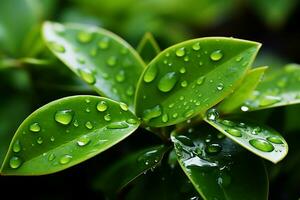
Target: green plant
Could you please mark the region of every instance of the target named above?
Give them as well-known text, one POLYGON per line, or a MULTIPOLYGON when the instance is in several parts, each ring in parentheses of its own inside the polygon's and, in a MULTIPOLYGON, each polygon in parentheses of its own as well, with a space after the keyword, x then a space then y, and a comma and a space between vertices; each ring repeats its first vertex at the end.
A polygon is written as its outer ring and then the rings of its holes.
MULTIPOLYGON (((96 185, 112 196, 140 175, 162 163, 174 167, 178 162, 198 193, 205 199, 268 199, 268 178, 261 157, 276 164, 286 156, 289 147, 283 137, 273 129, 247 119, 247 112, 300 102, 299 85, 299 65, 291 64, 282 69, 272 70, 262 79, 267 67, 250 68, 260 47, 259 43, 231 38, 213 37, 196 39, 177 44, 159 53, 159 48, 153 37, 147 34, 137 49, 145 62, 131 46, 111 32, 92 26, 73 24, 62 24, 46 22, 43 27, 43 36, 45 43, 55 56, 103 97, 84 95, 63 98, 52 102, 35 111, 21 124, 12 141, 1 169, 1 175, 39 175, 52 173, 68 168, 102 152, 124 139, 140 127, 149 130, 161 138, 162 145, 145 148, 124 158, 99 176, 103 182, 96 185), (118 182, 104 185, 114 176, 118 177, 118 182), (167 164, 163 160, 168 155, 167 164)), ((168 179, 173 180, 166 170, 162 169, 168 179)))

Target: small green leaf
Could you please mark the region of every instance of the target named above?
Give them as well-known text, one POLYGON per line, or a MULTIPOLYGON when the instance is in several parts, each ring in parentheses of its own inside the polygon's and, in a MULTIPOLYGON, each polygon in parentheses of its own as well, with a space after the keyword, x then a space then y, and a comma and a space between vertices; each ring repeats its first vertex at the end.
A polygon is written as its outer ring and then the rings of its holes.
POLYGON ((115 100, 125 102, 131 107, 133 106, 133 102, 136 85, 141 74, 144 69, 144 64, 140 57, 130 45, 120 38, 112 33, 100 28, 94 26, 74 24, 70 24, 64 25, 56 23, 46 22, 43 27, 43 33, 44 39, 52 52, 61 60, 74 72, 87 83, 93 87, 99 94, 103 95, 115 100))
POLYGON ((212 117, 216 111, 212 109, 208 111, 205 120, 206 121, 228 137, 243 147, 257 155, 261 157, 271 161, 271 162, 276 163, 280 161, 287 155, 288 149, 288 145, 284 139, 279 133, 272 129, 265 126, 259 125, 253 123, 236 120, 221 119, 217 117, 215 118, 212 117))
POLYGON ((131 182, 142 174, 147 172, 148 170, 153 169, 160 163, 165 153, 168 149, 167 147, 160 145, 161 146, 156 146, 141 150, 134 153, 123 158, 115 164, 111 166, 106 170, 101 173, 100 175, 95 178, 94 185, 95 189, 100 189, 106 193, 106 194, 111 195, 115 194, 131 182), (117 180, 111 183, 110 180, 117 180), (110 184, 106 183, 110 182, 110 184))
POLYGON ((137 48, 138 53, 140 54, 143 59, 145 63, 148 63, 155 57, 160 53, 160 48, 152 34, 150 32, 146 32, 139 44, 137 48))
POLYGON ((150 126, 157 127, 167 126, 181 122, 198 114, 202 113, 222 100, 237 86, 249 68, 260 46, 259 43, 229 38, 215 37, 210 38, 204 38, 187 41, 168 48, 157 56, 149 65, 140 78, 135 100, 136 112, 138 116, 142 118, 145 123, 150 126))
POLYGON ((252 93, 250 97, 244 101, 244 105, 243 106, 247 107, 247 110, 251 111, 269 108, 274 107, 283 106, 300 103, 300 66, 296 64, 287 64, 284 68, 272 71, 272 70, 266 72, 264 79, 260 83, 257 87, 252 93))
POLYGON ((243 199, 251 200, 255 199, 260 200, 266 200, 268 197, 268 181, 266 172, 262 161, 257 157, 249 153, 229 139, 217 133, 213 130, 203 130, 199 127, 195 127, 197 131, 183 135, 174 132, 171 137, 174 144, 179 163, 183 170, 203 199, 211 200, 215 199, 230 200, 238 200, 243 199))
POLYGON ((239 108, 243 111, 248 111, 246 106, 240 107, 244 102, 252 93, 253 91, 259 83, 262 78, 264 73, 267 68, 268 67, 260 67, 251 70, 248 72, 243 81, 240 85, 234 92, 234 93, 229 96, 222 101, 218 106, 218 110, 223 113, 230 113, 234 111, 235 109, 239 108))
POLYGON ((21 124, 12 141, 1 170, 1 173, 5 175, 40 175, 52 173, 62 170, 77 164, 102 152, 114 145, 128 136, 139 127, 139 121, 129 110, 124 109, 124 105, 102 97, 90 96, 74 96, 57 100, 42 107, 33 113, 21 124), (106 109, 99 109, 104 107, 106 105, 106 109))

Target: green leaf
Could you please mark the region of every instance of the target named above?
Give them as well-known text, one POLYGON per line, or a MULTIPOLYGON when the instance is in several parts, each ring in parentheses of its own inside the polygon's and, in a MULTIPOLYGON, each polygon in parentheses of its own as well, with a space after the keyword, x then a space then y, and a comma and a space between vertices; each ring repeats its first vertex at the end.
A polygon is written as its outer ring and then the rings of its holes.
POLYGON ((95 189, 100 189, 109 195, 114 195, 118 192, 123 188, 127 186, 128 184, 141 175, 151 169, 153 170, 157 165, 159 165, 164 155, 168 148, 162 145, 152 147, 143 149, 125 157, 118 161, 113 165, 96 177, 93 185, 95 189), (110 180, 117 180, 111 183, 110 180), (110 184, 106 183, 110 182, 110 184))
POLYGON ((104 151, 130 135, 139 125, 138 119, 133 115, 123 103, 120 104, 111 100, 102 97, 90 96, 73 96, 54 101, 42 107, 33 113, 21 124, 12 141, 1 170, 1 173, 5 175, 40 175, 52 173, 68 168, 92 157, 104 151))
POLYGON ((139 44, 137 48, 138 53, 139 53, 145 62, 146 63, 148 63, 159 54, 161 50, 154 37, 150 32, 146 32, 139 44))
POLYGON ((283 106, 300 103, 300 66, 296 64, 289 64, 282 68, 283 69, 273 70, 267 71, 264 78, 253 92, 249 98, 244 101, 244 107, 247 107, 247 110, 251 111, 269 108, 274 107, 283 106))
POLYGON ((135 101, 137 115, 143 119, 144 123, 150 126, 157 127, 167 126, 181 122, 198 114, 202 113, 222 100, 234 90, 239 84, 251 65, 260 45, 259 43, 243 40, 229 38, 215 37, 210 38, 205 38, 190 40, 171 47, 165 50, 156 57, 149 65, 140 78, 135 101))
POLYGON ((251 200, 255 199, 260 200, 266 200, 268 197, 268 182, 267 175, 262 162, 259 158, 249 153, 229 139, 217 133, 213 130, 204 130, 199 127, 196 127, 194 132, 184 135, 178 133, 173 133, 172 138, 178 158, 179 163, 186 174, 196 189, 203 198, 209 200, 217 199, 232 200, 241 200, 239 199, 251 200))
POLYGON ((257 155, 270 161, 276 163, 282 160, 286 156, 288 151, 288 147, 287 143, 284 139, 279 133, 272 129, 268 127, 244 121, 239 120, 235 120, 221 119, 217 117, 217 111, 214 109, 210 109, 207 113, 205 120, 207 122, 213 126, 225 135, 243 147, 257 155))
MULTIPOLYGON (((267 68, 268 67, 261 67, 250 70, 249 72, 248 72, 243 81, 237 89, 229 96, 222 101, 218 107, 221 113, 230 113, 232 112, 241 106, 247 98, 251 95, 253 91, 257 86, 262 78, 264 73, 267 68)), ((241 108, 243 112, 245 107, 241 107, 241 108)), ((246 110, 244 111, 247 111, 247 107, 246 110)))
POLYGON ((112 33, 100 28, 94 26, 74 24, 68 24, 64 25, 56 23, 46 22, 43 27, 43 33, 44 39, 51 51, 75 73, 96 90, 100 94, 115 100, 125 102, 131 107, 133 106, 133 100, 137 82, 144 68, 144 64, 140 57, 130 45, 120 38, 112 33))

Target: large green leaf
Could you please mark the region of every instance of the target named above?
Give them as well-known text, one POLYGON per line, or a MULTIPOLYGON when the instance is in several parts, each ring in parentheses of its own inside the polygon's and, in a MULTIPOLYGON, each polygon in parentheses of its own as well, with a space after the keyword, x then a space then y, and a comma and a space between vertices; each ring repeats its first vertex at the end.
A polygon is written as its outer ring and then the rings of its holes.
POLYGON ((300 103, 300 66, 296 64, 289 64, 281 69, 273 70, 268 70, 264 78, 261 82, 253 92, 249 98, 244 101, 243 107, 250 111, 263 109, 273 107, 283 106, 300 103))
POLYGON ((21 125, 17 131, 12 141, 1 170, 1 173, 5 175, 39 175, 53 173, 67 168, 77 164, 102 152, 125 138, 138 128, 139 122, 137 118, 130 112, 125 104, 121 104, 105 98, 93 96, 74 96, 61 99, 50 103, 42 107, 30 115, 21 125))
POLYGON ((223 200, 254 200, 266 200, 268 197, 268 182, 267 175, 262 162, 259 158, 249 153, 229 139, 217 133, 213 130, 204 130, 199 127, 196 127, 194 132, 183 135, 184 131, 180 133, 173 133, 172 138, 180 165, 201 196, 206 200, 222 199, 223 200))
MULTIPOLYGON (((241 106, 247 98, 251 95, 253 91, 257 86, 262 78, 263 75, 267 67, 258 67, 260 68, 256 68, 249 71, 243 81, 240 85, 234 92, 234 93, 223 100, 218 106, 220 112, 225 113, 230 113, 241 106)), ((243 112, 245 107, 241 107, 241 108, 243 112)))
POLYGON ((254 58, 261 44, 249 41, 230 38, 213 37, 207 38, 196 39, 184 42, 171 47, 165 50, 154 59, 151 62, 139 80, 138 90, 136 94, 135 104, 137 115, 143 119, 144 123, 150 126, 159 127, 175 124, 183 121, 205 111, 219 102, 232 92, 236 88, 251 65, 254 58))
POLYGON ((150 32, 146 32, 139 44, 137 48, 138 53, 139 53, 145 62, 146 63, 148 63, 160 53, 160 48, 153 36, 150 32))
POLYGON ((160 163, 164 155, 168 148, 162 145, 156 146, 140 150, 123 158, 115 164, 111 166, 106 170, 101 173, 100 175, 95 178, 94 185, 95 189, 100 189, 104 192, 109 195, 114 195, 127 185, 132 181, 144 173, 151 169, 152 170, 160 163), (116 180, 112 182, 109 180, 116 180), (110 182, 110 184, 106 183, 110 182))
POLYGON ((287 154, 288 150, 288 146, 286 142, 282 136, 277 132, 271 128, 253 123, 248 122, 239 120, 231 120, 218 118, 218 112, 214 109, 210 109, 207 113, 205 120, 221 132, 234 141, 243 147, 257 155, 261 157, 276 163, 282 160, 287 154))
POLYGON ((100 28, 94 26, 74 24, 70 24, 64 25, 56 23, 46 22, 43 27, 43 35, 46 42, 51 51, 71 69, 75 73, 94 88, 99 94, 103 95, 115 100, 125 102, 131 107, 133 106, 133 100, 137 82, 144 68, 144 64, 140 57, 130 45, 120 38, 112 33, 100 28))

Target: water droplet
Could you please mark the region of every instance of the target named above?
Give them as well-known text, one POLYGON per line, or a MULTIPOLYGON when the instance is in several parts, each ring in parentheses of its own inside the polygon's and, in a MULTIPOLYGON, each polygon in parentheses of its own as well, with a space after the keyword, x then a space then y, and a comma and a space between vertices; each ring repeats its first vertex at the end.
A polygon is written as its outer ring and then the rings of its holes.
POLYGON ((173 108, 175 104, 176 103, 172 103, 168 105, 168 108, 173 108))
POLYGON ((282 139, 278 136, 271 136, 267 138, 267 140, 275 144, 283 144, 283 143, 282 139))
POLYGON ((53 142, 55 141, 55 137, 53 136, 51 136, 50 141, 53 142))
POLYGON ((15 141, 12 148, 13 150, 13 152, 17 153, 21 151, 21 145, 19 140, 18 140, 16 141, 15 141))
POLYGON ((266 152, 270 152, 274 150, 274 148, 272 144, 267 141, 263 139, 251 139, 249 142, 252 146, 261 151, 266 152))
POLYGON ((39 132, 41 129, 40 125, 38 123, 34 123, 29 126, 29 130, 33 132, 39 132))
POLYGON ((240 62, 241 61, 243 57, 239 55, 240 56, 237 56, 236 60, 235 58, 236 62, 240 62))
POLYGON ((210 54, 210 59, 213 61, 219 61, 223 56, 222 51, 221 50, 217 50, 213 52, 210 54))
POLYGON ((237 137, 241 137, 242 135, 241 131, 237 129, 226 129, 226 133, 227 132, 231 135, 237 137))
POLYGON ((188 62, 189 61, 189 57, 187 56, 185 56, 184 59, 185 62, 188 62))
POLYGON ((108 130, 109 129, 121 129, 128 128, 129 127, 127 123, 123 122, 113 122, 107 125, 108 130))
POLYGON ((86 108, 85 112, 86 111, 88 114, 90 112, 90 108, 86 108))
POLYGON ((104 120, 107 121, 111 121, 111 117, 110 114, 106 114, 104 117, 104 120))
POLYGON ((200 43, 199 42, 195 43, 192 47, 192 49, 196 51, 200 50, 201 46, 200 48, 200 43))
POLYGON ((184 135, 179 135, 175 137, 178 141, 187 146, 193 147, 194 145, 193 141, 188 137, 184 135))
POLYGON ((198 78, 197 81, 197 85, 202 85, 204 83, 205 79, 205 78, 206 77, 202 76, 198 78))
POLYGON ((226 126, 232 127, 236 125, 235 124, 233 121, 227 120, 222 120, 221 123, 222 124, 226 126))
POLYGON ((134 92, 134 87, 133 86, 129 86, 126 91, 126 94, 129 96, 133 96, 134 92))
POLYGON ((48 159, 49 161, 53 161, 55 158, 56 157, 55 154, 51 153, 50 155, 49 153, 48 159))
POLYGON ((194 110, 190 110, 184 113, 184 117, 188 118, 192 116, 194 114, 194 110))
POLYGON ((68 110, 63 110, 57 111, 55 114, 55 118, 54 116, 55 121, 61 124, 66 125, 70 124, 73 118, 74 113, 72 109, 71 111, 70 109, 68 110))
POLYGON ((217 90, 219 91, 223 90, 224 86, 222 83, 219 83, 217 86, 217 90))
POLYGON ((107 49, 109 46, 109 38, 105 37, 101 39, 98 43, 99 48, 102 49, 107 49))
POLYGON ((178 49, 177 49, 175 54, 177 55, 175 56, 182 57, 185 55, 185 48, 183 47, 178 49))
POLYGON ((120 104, 120 108, 124 111, 128 111, 128 107, 127 104, 121 102, 120 104))
POLYGON ((155 107, 148 109, 144 110, 143 115, 143 120, 146 122, 150 121, 151 119, 156 118, 160 116, 161 116, 162 112, 161 107, 160 105, 156 105, 155 107))
POLYGON ((67 164, 72 160, 72 156, 70 155, 66 155, 68 154, 64 155, 60 158, 59 163, 65 165, 63 164, 67 164))
POLYGON ((269 106, 279 102, 282 100, 281 97, 275 96, 262 96, 264 97, 260 98, 259 105, 262 106, 269 106))
POLYGON ((172 116, 174 119, 178 117, 178 113, 173 113, 172 116))
POLYGON ((188 85, 187 81, 182 81, 181 84, 182 87, 187 87, 188 85))
POLYGON ((251 132, 251 134, 256 135, 261 132, 261 128, 259 127, 255 127, 251 132))
POLYGON ((230 176, 226 173, 222 172, 224 173, 221 173, 217 180, 218 184, 222 187, 226 187, 230 185, 231 181, 231 176, 230 176))
POLYGON ((126 122, 130 124, 136 124, 138 121, 136 119, 130 118, 131 119, 127 119, 126 122))
POLYGON ((77 145, 81 147, 84 146, 86 146, 90 141, 90 139, 85 135, 81 136, 77 141, 77 145))
POLYGON ((82 43, 88 43, 92 40, 92 36, 94 36, 90 33, 86 32, 79 32, 77 36, 78 41, 82 43))
POLYGON ((12 169, 16 169, 20 167, 22 163, 22 161, 19 157, 15 156, 11 157, 11 158, 9 162, 9 164, 12 169))
POLYGON ((104 101, 100 101, 97 105, 97 110, 101 112, 102 112, 106 111, 108 107, 106 102, 104 101))
POLYGON ((180 96, 180 98, 179 98, 181 101, 184 100, 184 96, 180 96))
POLYGON ((92 73, 92 72, 85 70, 87 71, 79 70, 78 72, 81 77, 86 83, 90 84, 94 84, 96 81, 96 80, 93 74, 92 73))
POLYGON ((50 48, 51 48, 55 51, 60 53, 64 53, 65 51, 65 50, 64 46, 61 45, 55 42, 50 42, 49 44, 50 48))
POLYGON ((94 57, 95 56, 97 55, 97 49, 96 48, 92 48, 90 51, 90 55, 94 57))
POLYGON ((42 144, 43 142, 43 141, 42 137, 38 137, 36 142, 39 144, 42 144))
POLYGON ((203 62, 201 60, 199 63, 199 66, 203 66, 203 62))
POLYGON ((206 112, 206 116, 208 120, 215 121, 219 118, 219 114, 217 110, 218 109, 212 108, 210 109, 206 112))
POLYGON ((116 81, 120 83, 124 81, 125 79, 125 71, 124 70, 120 70, 115 76, 116 81))
POLYGON ((149 67, 145 73, 144 77, 143 78, 144 82, 149 83, 153 81, 155 79, 158 72, 157 68, 156 66, 153 66, 149 67))
POLYGON ((90 130, 94 127, 93 126, 91 122, 89 121, 85 123, 85 127, 90 130))
POLYGON ((205 151, 209 154, 213 155, 217 154, 221 151, 222 147, 221 145, 217 144, 210 144, 206 146, 205 151))
POLYGON ((117 61, 117 58, 114 56, 110 56, 107 61, 107 64, 110 66, 115 66, 117 61))
POLYGON ((162 122, 166 123, 167 121, 168 123, 168 113, 167 115, 166 113, 162 115, 162 122))
POLYGON ((244 113, 245 112, 249 111, 249 107, 244 105, 242 107, 241 105, 241 109, 244 113))
POLYGON ((157 86, 159 90, 163 92, 167 92, 171 91, 174 87, 178 80, 178 77, 176 72, 170 72, 166 74, 160 79, 160 80, 157 86))
POLYGON ((183 74, 186 72, 186 68, 185 67, 181 67, 179 71, 182 75, 183 74))

